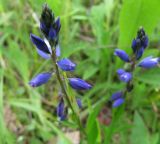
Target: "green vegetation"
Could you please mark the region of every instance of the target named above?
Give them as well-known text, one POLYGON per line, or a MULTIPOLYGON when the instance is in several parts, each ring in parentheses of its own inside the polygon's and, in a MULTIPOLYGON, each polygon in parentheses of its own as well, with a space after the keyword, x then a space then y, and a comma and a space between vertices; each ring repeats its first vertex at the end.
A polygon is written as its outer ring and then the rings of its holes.
POLYGON ((30 32, 40 36, 38 20, 41 13, 42 5, 46 2, 53 11, 56 16, 60 16, 62 25, 60 33, 60 44, 62 51, 62 57, 71 57, 74 62, 78 64, 75 74, 91 83, 93 87, 90 91, 83 93, 73 92, 76 96, 82 99, 83 109, 79 112, 87 133, 87 138, 81 138, 81 144, 160 144, 160 68, 158 67, 147 71, 138 69, 134 73, 134 90, 128 94, 124 105, 114 109, 110 105, 109 100, 113 92, 122 89, 125 85, 119 81, 116 73, 116 69, 125 67, 124 63, 113 55, 114 49, 118 47, 130 53, 132 52, 131 46, 132 40, 136 35, 138 28, 143 26, 149 38, 149 46, 142 57, 153 55, 158 57, 160 54, 160 1, 158 0, 92 0, 54 0, 1 0, 0 3, 0 144, 72 144, 74 139, 79 139, 79 136, 75 137, 72 136, 68 137, 67 134, 77 133, 77 126, 75 122, 70 120, 61 122, 57 120, 56 112, 56 108, 58 101, 59 84, 54 76, 46 85, 36 88, 31 88, 28 84, 29 80, 37 74, 53 67, 49 62, 40 58, 30 40, 30 32), (100 113, 102 113, 106 121, 100 123, 100 113))

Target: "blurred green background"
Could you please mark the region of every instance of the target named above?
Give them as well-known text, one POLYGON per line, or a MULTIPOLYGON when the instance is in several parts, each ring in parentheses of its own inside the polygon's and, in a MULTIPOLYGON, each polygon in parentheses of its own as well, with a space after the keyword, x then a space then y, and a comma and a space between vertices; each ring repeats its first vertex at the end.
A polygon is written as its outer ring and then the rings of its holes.
MULTIPOLYGON (((62 51, 62 57, 69 57, 77 64, 77 68, 74 74, 86 80, 94 85, 93 89, 85 93, 75 93, 76 96, 82 98, 83 106, 80 115, 86 125, 88 136, 87 140, 81 139, 81 144, 160 144, 160 68, 155 68, 151 70, 145 70, 137 69, 134 74, 134 90, 128 94, 124 105, 116 109, 112 109, 108 101, 112 93, 125 87, 125 85, 118 80, 116 73, 117 68, 121 68, 125 67, 124 63, 113 55, 114 49, 118 47, 126 51, 131 54, 131 43, 139 27, 143 26, 149 38, 149 46, 142 57, 150 55, 159 56, 160 40, 160 0, 63 0, 0 0, 0 144, 72 144, 74 139, 71 135, 72 141, 68 138, 67 133, 76 133, 76 125, 72 121, 64 122, 58 122, 55 112, 58 99, 59 86, 54 77, 44 86, 34 89, 28 86, 29 80, 36 74, 52 69, 53 65, 49 60, 46 61, 37 54, 35 48, 31 42, 29 36, 31 32, 41 37, 38 22, 41 13, 42 5, 46 2, 56 15, 54 16, 60 16, 62 26, 60 34, 60 44, 62 51), (104 123, 99 121, 99 113, 103 113, 104 123)), ((80 137, 78 135, 75 139, 80 137)))

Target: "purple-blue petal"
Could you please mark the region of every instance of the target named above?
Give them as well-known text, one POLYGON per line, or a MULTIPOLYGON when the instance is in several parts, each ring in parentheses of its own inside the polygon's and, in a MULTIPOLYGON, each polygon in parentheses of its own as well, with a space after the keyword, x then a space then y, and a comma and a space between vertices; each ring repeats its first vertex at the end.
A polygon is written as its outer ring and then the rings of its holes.
POLYGON ((51 55, 44 52, 38 49, 37 48, 37 52, 42 58, 46 59, 50 59, 51 57, 51 55))
POLYGON ((118 75, 120 75, 124 73, 126 71, 122 69, 118 69, 117 72, 118 75))
POLYGON ((40 27, 41 31, 45 33, 47 36, 49 32, 49 30, 43 22, 40 22, 40 27))
POLYGON ((46 53, 50 54, 50 52, 45 42, 39 37, 33 34, 30 34, 30 37, 32 42, 37 48, 38 49, 46 53))
POLYGON ((92 88, 92 86, 90 84, 83 80, 79 78, 69 78, 69 83, 72 88, 78 90, 88 90, 92 88))
POLYGON ((59 44, 57 44, 56 47, 56 56, 59 57, 60 57, 61 53, 61 50, 59 44))
POLYGON ((53 40, 55 39, 57 34, 56 33, 55 29, 54 29, 51 27, 49 31, 49 37, 52 41, 53 40))
POLYGON ((61 26, 60 20, 60 17, 58 17, 55 22, 56 30, 57 34, 60 30, 61 26))
POLYGON ((58 105, 57 108, 57 116, 59 117, 63 117, 64 115, 64 102, 65 101, 61 100, 58 105))
POLYGON ((66 58, 63 59, 57 62, 58 65, 62 70, 67 71, 74 71, 76 66, 77 65, 70 60, 66 58))
POLYGON ((130 59, 128 55, 125 51, 118 49, 116 49, 114 53, 114 54, 120 58, 122 60, 126 62, 130 62, 130 59))
POLYGON ((115 100, 113 103, 112 107, 117 107, 123 104, 124 103, 124 99, 122 98, 118 98, 120 99, 115 100))
POLYGON ((77 104, 79 108, 82 108, 82 104, 81 99, 76 99, 77 104))
POLYGON ((146 58, 141 61, 138 65, 139 67, 148 68, 152 68, 158 65, 159 61, 159 58, 152 58, 152 56, 150 56, 146 58))
POLYGON ((50 79, 52 75, 52 73, 47 72, 45 73, 41 73, 35 76, 29 83, 29 85, 33 87, 37 87, 42 85, 48 82, 49 78, 50 79))
POLYGON ((137 49, 136 56, 137 61, 138 60, 142 57, 144 50, 144 48, 142 46, 138 51, 137 49))
POLYGON ((124 72, 123 74, 119 75, 119 79, 124 82, 128 83, 132 78, 132 74, 128 72, 124 72))
POLYGON ((121 98, 123 96, 123 92, 122 91, 118 91, 118 92, 113 93, 111 97, 111 100, 114 101, 117 99, 121 98))

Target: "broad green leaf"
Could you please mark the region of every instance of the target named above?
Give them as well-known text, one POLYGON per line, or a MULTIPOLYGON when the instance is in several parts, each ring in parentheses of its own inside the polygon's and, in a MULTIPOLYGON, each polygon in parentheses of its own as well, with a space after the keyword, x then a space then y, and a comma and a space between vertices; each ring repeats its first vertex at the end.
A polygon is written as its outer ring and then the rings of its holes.
POLYGON ((149 136, 147 128, 143 120, 138 112, 135 112, 134 117, 133 127, 132 130, 130 140, 131 140, 131 144, 150 144, 149 140, 149 136))

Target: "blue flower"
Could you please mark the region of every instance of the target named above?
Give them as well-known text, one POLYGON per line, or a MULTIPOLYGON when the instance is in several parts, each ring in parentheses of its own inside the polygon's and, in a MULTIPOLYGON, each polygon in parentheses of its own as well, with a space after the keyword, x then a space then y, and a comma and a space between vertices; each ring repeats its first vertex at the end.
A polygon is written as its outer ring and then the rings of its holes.
POLYGON ((137 50, 136 55, 136 59, 138 60, 142 57, 144 50, 144 48, 142 46, 141 48, 137 50))
POLYGON ((34 77, 29 83, 29 85, 33 87, 37 87, 42 85, 48 82, 49 78, 50 79, 52 75, 52 73, 47 72, 45 73, 41 73, 34 77))
POLYGON ((76 66, 76 64, 75 64, 70 60, 66 58, 63 59, 57 62, 58 65, 62 70, 67 71, 74 71, 76 66))
POLYGON ((59 120, 64 120, 66 118, 65 109, 64 103, 63 99, 61 99, 57 107, 57 116, 61 119, 59 120))
POLYGON ((79 108, 82 108, 82 104, 81 99, 78 99, 77 97, 76 101, 79 108))
POLYGON ((158 65, 159 61, 159 58, 154 58, 151 56, 144 58, 138 65, 139 67, 148 68, 152 68, 158 65))
POLYGON ((126 71, 122 72, 122 68, 121 70, 120 68, 118 71, 117 69, 117 73, 118 75, 120 80, 127 83, 132 79, 132 74, 128 72, 124 72, 126 71), (120 71, 121 71, 121 73, 119 72, 120 71))
POLYGON ((123 92, 122 91, 118 91, 118 92, 113 93, 111 97, 111 100, 114 101, 122 97, 123 96, 123 92))
POLYGON ((120 75, 124 73, 126 71, 123 69, 118 69, 117 72, 118 75, 120 75))
POLYGON ((114 54, 120 58, 122 60, 126 62, 130 62, 130 59, 128 55, 125 51, 118 49, 116 49, 114 53, 114 54))
POLYGON ((56 48, 56 56, 59 57, 60 57, 61 53, 61 50, 59 44, 57 44, 55 48, 56 48))
POLYGON ((30 36, 31 40, 36 47, 38 54, 45 59, 49 59, 51 56, 52 52, 51 47, 49 43, 46 39, 44 40, 43 40, 40 38, 32 34, 30 36))
POLYGON ((88 90, 92 88, 92 86, 90 84, 79 78, 69 78, 69 83, 72 88, 78 90, 88 90))
POLYGON ((49 38, 50 40, 54 40, 55 39, 57 35, 56 30, 51 27, 49 31, 49 38))
POLYGON ((124 99, 122 98, 118 98, 120 99, 115 100, 113 103, 112 107, 117 107, 123 104, 124 103, 124 99))
POLYGON ((41 51, 48 54, 51 54, 45 42, 39 37, 33 34, 30 34, 30 37, 33 44, 41 51))
POLYGON ((47 28, 44 22, 40 22, 40 30, 47 36, 48 36, 49 30, 49 28, 47 28))
POLYGON ((56 20, 54 25, 55 25, 56 32, 58 33, 60 31, 61 25, 60 21, 60 17, 59 16, 56 20))

